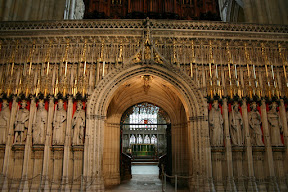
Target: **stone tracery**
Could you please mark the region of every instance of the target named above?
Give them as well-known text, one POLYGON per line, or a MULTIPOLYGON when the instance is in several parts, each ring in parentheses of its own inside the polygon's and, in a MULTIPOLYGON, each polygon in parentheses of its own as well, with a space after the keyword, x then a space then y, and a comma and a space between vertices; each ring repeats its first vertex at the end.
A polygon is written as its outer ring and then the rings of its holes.
MULTIPOLYGON (((66 123, 63 127, 64 131, 60 134, 51 133, 44 139, 55 139, 55 135, 62 135, 61 142, 53 143, 64 147, 53 147, 53 158, 62 162, 63 154, 72 149, 75 159, 85 159, 83 172, 78 170, 81 163, 75 165, 76 174, 73 180, 82 174, 91 179, 101 171, 101 160, 93 159, 95 155, 103 153, 103 129, 110 100, 116 89, 133 77, 144 75, 150 75, 159 77, 173 85, 166 89, 171 89, 178 94, 186 110, 189 127, 193 130, 191 141, 197 148, 192 148, 191 155, 194 162, 204 162, 201 166, 193 168, 192 174, 210 172, 206 164, 212 155, 212 162, 222 166, 226 166, 224 159, 234 156, 238 152, 247 148, 247 155, 249 151, 249 140, 253 134, 247 136, 247 127, 245 118, 244 105, 251 104, 255 98, 268 103, 272 98, 281 101, 287 90, 286 81, 287 44, 282 40, 286 38, 286 32, 283 27, 265 26, 269 33, 264 32, 259 41, 266 40, 265 44, 255 43, 253 48, 247 40, 239 40, 231 41, 231 30, 215 33, 209 23, 201 23, 203 29, 207 30, 207 34, 195 31, 197 38, 186 38, 193 32, 178 32, 180 38, 171 38, 169 34, 163 38, 163 28, 158 21, 152 21, 152 27, 150 43, 151 52, 147 51, 146 37, 137 36, 139 32, 145 28, 140 21, 129 24, 134 27, 138 26, 139 31, 125 37, 129 33, 123 30, 124 37, 116 31, 118 38, 111 38, 111 44, 106 43, 102 46, 103 39, 108 41, 109 37, 99 36, 88 37, 81 33, 87 40, 76 37, 70 37, 76 42, 70 41, 67 47, 67 39, 57 37, 51 44, 51 57, 41 58, 42 55, 48 55, 50 43, 38 37, 45 42, 43 46, 36 39, 30 40, 30 44, 24 46, 25 38, 19 39, 19 43, 12 42, 8 34, 3 33, 1 55, 12 63, 1 62, 1 91, 8 96, 21 97, 22 94, 29 96, 39 97, 46 92, 52 100, 48 112, 47 129, 51 128, 53 116, 59 115, 59 109, 54 106, 53 98, 57 99, 63 97, 67 109, 64 113, 66 123), (225 146, 221 145, 222 148, 210 150, 208 124, 208 106, 204 96, 217 96, 223 100, 223 135, 221 132, 225 146), (229 112, 225 113, 225 97, 232 99, 238 97, 244 101, 241 110, 243 118, 243 130, 245 137, 245 144, 243 149, 236 148, 232 139, 232 147, 228 145, 232 132, 228 126, 232 124, 229 120, 229 112), (83 148, 76 146, 78 142, 73 142, 72 130, 73 124, 73 103, 71 97, 88 96, 85 139, 83 148), (157 53, 162 62, 153 57, 145 57, 145 53, 157 53), (283 30, 282 34, 277 34, 274 41, 270 33, 276 30, 283 30), (227 157, 221 156, 218 152, 224 152, 225 148, 232 149, 231 153, 226 153, 227 157), (120 47, 122 48, 123 60, 116 59, 115 55, 120 55, 120 47), (268 60, 265 55, 275 55, 275 61, 268 60), (133 59, 135 55, 139 55, 139 61, 134 64, 133 59), (209 39, 209 33, 214 33, 216 39, 209 39), (68 57, 63 57, 68 46, 69 51, 68 57), (30 60, 26 63, 22 60, 26 57, 30 60), (74 55, 80 55, 80 62, 74 55), (49 83, 41 80, 43 76, 49 83), (227 33, 226 39, 220 39, 227 33), (84 156, 80 156, 82 150, 84 150, 84 156), (14 50, 18 45, 18 52, 14 50), (90 151, 92 155, 87 155, 90 151)), ((254 160, 249 161, 251 165, 255 164, 255 171, 266 160, 262 157, 265 152, 253 147, 256 145, 271 151, 270 161, 274 153, 272 134, 267 132, 267 128, 271 123, 270 109, 265 117, 262 104, 261 109, 261 116, 254 110, 258 120, 262 122, 264 140, 265 145, 258 143, 252 139, 251 157, 255 156, 254 160), (266 142, 266 138, 271 139, 271 146, 266 142)), ((235 29, 244 37, 250 39, 254 38, 249 25, 242 27, 235 24, 235 29)), ((228 186, 224 181, 225 174, 215 175, 204 175, 217 178, 220 184, 228 186)), ((282 149, 279 142, 279 148, 275 154, 277 162, 281 166, 282 149)), ((176 22, 167 23, 167 28, 173 28, 173 34, 177 33, 176 22)), ((57 179, 69 175, 66 167, 64 168, 57 179)), ((284 105, 280 105, 280 120, 283 120, 284 105)), ((196 27, 197 22, 186 26, 185 21, 181 28, 196 27)), ((226 24, 214 24, 215 29, 223 29, 226 24)), ((36 111, 31 102, 30 114, 36 111)), ((16 108, 12 107, 11 114, 15 117, 16 108)), ((73 34, 74 27, 68 26, 68 30, 73 34)), ((251 176, 260 179, 259 175, 247 173, 251 176)), ((115 26, 127 26, 127 24, 116 23, 115 26)), ((284 134, 287 126, 282 121, 284 134)), ((17 34, 11 33, 12 38, 18 38, 17 34)), ((234 174, 232 170, 229 174, 230 179, 234 174)), ((79 26, 85 25, 90 22, 83 22, 79 26)), ((218 170, 210 169, 213 174, 218 170)), ((260 30, 256 25, 254 31, 260 30)), ((100 25, 108 26, 109 22, 100 25)), ((256 118, 250 118, 253 123, 256 118)), ((285 138, 283 146, 287 145, 285 138)), ((247 159, 244 155, 240 159, 247 159)), ((60 168, 55 165, 55 170, 60 168)), ((26 140, 30 139, 28 134, 26 140)), ((26 126, 29 131, 29 125, 26 126)), ((114 28, 109 25, 110 29, 114 28)))

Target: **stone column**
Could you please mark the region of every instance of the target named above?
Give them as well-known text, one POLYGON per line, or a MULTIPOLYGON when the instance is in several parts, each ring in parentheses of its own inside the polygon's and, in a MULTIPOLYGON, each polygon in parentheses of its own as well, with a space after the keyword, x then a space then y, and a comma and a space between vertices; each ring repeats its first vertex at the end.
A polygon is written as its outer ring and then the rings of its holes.
POLYGON ((237 184, 237 190, 240 191, 246 191, 244 183, 244 178, 243 177, 245 170, 242 168, 244 168, 243 163, 243 148, 241 147, 235 147, 233 150, 233 162, 234 172, 233 172, 235 177, 237 177, 237 181, 236 186, 237 184))
MULTIPOLYGON (((189 117, 188 128, 189 126, 189 137, 188 142, 190 146, 189 149, 191 150, 190 153, 190 165, 189 176, 192 177, 189 181, 190 183, 190 190, 192 189, 198 191, 200 190, 200 175, 202 176, 206 173, 203 173, 200 166, 195 166, 195 165, 200 163, 198 152, 196 147, 192 147, 195 146, 199 146, 200 149, 199 143, 198 145, 197 141, 197 137, 198 127, 200 127, 201 123, 201 121, 197 120, 196 122, 194 117, 189 117)), ((206 188, 205 191, 209 191, 209 187, 206 188)))
MULTIPOLYGON (((86 126, 85 139, 84 148, 84 152, 83 157, 84 155, 83 162, 83 178, 82 176, 83 182, 81 183, 85 186, 83 186, 84 189, 87 183, 84 183, 84 181, 88 181, 91 176, 91 168, 90 162, 91 156, 90 156, 92 151, 91 142, 92 131, 91 131, 93 127, 92 126, 92 121, 94 120, 90 114, 90 116, 86 115, 86 126)), ((89 115, 90 106, 90 102, 86 102, 87 115, 88 113, 89 115)))
POLYGON ((265 3, 263 3, 263 0, 256 0, 256 3, 255 1, 257 8, 256 6, 256 10, 258 17, 258 19, 259 23, 264 24, 268 23, 267 12, 266 13, 265 3))
POLYGON ((244 2, 244 9, 245 17, 245 21, 249 23, 253 23, 254 22, 252 9, 251 0, 243 0, 244 2))
POLYGON ((250 192, 258 191, 257 185, 255 181, 254 170, 253 163, 252 148, 251 143, 249 130, 248 113, 247 108, 247 104, 245 99, 243 99, 242 108, 243 123, 244 129, 244 133, 245 137, 246 151, 247 167, 248 175, 249 179, 248 182, 248 186, 247 191, 250 192))
MULTIPOLYGON (((284 101, 283 99, 280 99, 280 104, 279 108, 280 114, 280 118, 282 119, 283 133, 284 141, 284 145, 286 149, 283 155, 283 161, 281 162, 287 162, 288 160, 288 149, 287 151, 288 143, 288 132, 287 119, 288 121, 286 114, 285 106, 284 101)), ((287 163, 285 163, 283 169, 284 167, 284 173, 286 177, 286 184, 288 181, 288 167, 287 163)), ((281 185, 280 187, 282 188, 281 185)))
POLYGON ((21 16, 19 19, 19 16, 21 9, 19 11, 19 7, 21 3, 22 2, 16 1, 14 1, 14 8, 12 9, 13 13, 13 14, 10 20, 17 21, 18 20, 22 20, 21 16))
POLYGON ((281 11, 281 16, 283 19, 283 23, 281 24, 287 25, 288 23, 288 17, 287 10, 288 4, 287 0, 278 0, 280 9, 281 11))
POLYGON ((29 20, 30 16, 30 14, 32 6, 32 0, 27 0, 25 9, 24 10, 24 16, 23 20, 29 20))
POLYGON ((93 136, 93 144, 91 152, 92 152, 92 164, 90 164, 88 168, 92 170, 91 175, 91 180, 89 184, 89 179, 86 187, 86 188, 89 187, 89 190, 94 191, 99 191, 104 190, 103 171, 102 173, 103 156, 104 132, 104 128, 105 116, 97 115, 95 121, 94 119, 94 123, 93 132, 91 129, 93 136))
MULTIPOLYGON (((204 112, 203 114, 205 115, 200 127, 201 130, 206 130, 202 132, 206 133, 203 135, 204 139, 204 144, 205 144, 204 148, 204 152, 206 157, 206 164, 207 180, 205 184, 206 191, 214 192, 216 191, 215 188, 213 180, 212 169, 212 158, 210 141, 209 132, 208 113, 208 106, 205 106, 204 108, 204 112)), ((205 78, 205 74, 204 77, 202 78, 205 78)), ((203 83, 205 83, 204 81, 203 83)), ((200 130, 199 131, 200 133, 200 130)))
MULTIPOLYGON (((274 0, 266 0, 266 5, 268 10, 269 8, 270 13, 269 12, 268 15, 270 14, 271 17, 271 23, 269 24, 283 24, 283 15, 281 15, 281 11, 280 6, 278 2, 274 0)), ((286 10, 287 12, 287 8, 286 6, 286 10)))
POLYGON ((48 180, 53 178, 51 177, 53 176, 49 176, 49 172, 48 170, 53 168, 51 164, 50 165, 51 153, 51 146, 52 128, 52 123, 54 112, 54 99, 55 98, 51 97, 49 99, 48 117, 47 124, 47 128, 45 142, 44 150, 43 165, 42 175, 41 184, 41 189, 45 191, 49 191, 50 189, 48 180))
POLYGON ((3 16, 3 21, 7 21, 10 20, 11 9, 13 0, 6 0, 5 5, 3 16))
MULTIPOLYGON (((272 18, 270 6, 270 2, 269 1, 271 0, 264 0, 263 3, 263 7, 264 5, 263 9, 265 9, 267 14, 268 22, 270 24, 272 24, 272 20, 273 22, 272 18)), ((275 4, 275 1, 274 2, 275 4)))
POLYGON ((106 150, 105 155, 104 157, 103 155, 103 164, 104 162, 103 169, 103 173, 105 180, 105 184, 109 186, 120 184, 120 167, 119 162, 120 156, 119 158, 120 146, 120 125, 116 123, 106 123, 105 126, 105 135, 104 150, 106 150))
POLYGON ((36 111, 36 107, 35 98, 32 98, 31 101, 30 106, 29 121, 27 134, 26 139, 23 164, 22 177, 20 186, 20 190, 27 191, 29 190, 28 181, 28 169, 29 161, 32 161, 31 156, 32 138, 32 125, 34 117, 36 111))
POLYGON ((2 191, 7 191, 9 190, 8 185, 8 177, 12 177, 12 173, 8 170, 10 170, 9 168, 13 166, 13 160, 11 153, 12 153, 12 148, 14 136, 14 131, 13 127, 17 110, 18 105, 17 98, 18 97, 13 97, 10 120, 8 131, 8 136, 6 142, 5 153, 3 165, 3 170, 2 174, 4 178, 0 180, 4 180, 3 183, 2 191), (10 165, 11 163, 12 165, 10 165))
POLYGON ((73 16, 74 18, 75 4, 76 3, 75 0, 70 0, 70 5, 69 10, 68 14, 69 12, 69 18, 70 20, 74 19, 73 16))
POLYGON ((71 171, 73 170, 69 170, 69 162, 71 154, 71 134, 72 124, 71 126, 72 120, 73 106, 73 102, 72 97, 70 97, 68 98, 67 111, 67 124, 65 134, 64 150, 63 165, 62 185, 62 190, 65 191, 70 191, 69 180, 69 173, 70 171, 73 172, 71 171))
POLYGON ((264 99, 262 99, 261 102, 261 111, 262 125, 264 137, 265 146, 266 150, 265 155, 266 163, 268 171, 269 177, 269 184, 268 191, 275 191, 273 190, 279 191, 275 176, 274 167, 273 156, 271 144, 270 139, 268 123, 266 107, 266 103, 264 99))
POLYGON ((229 122, 228 111, 227 98, 224 98, 223 100, 223 104, 222 108, 223 110, 224 128, 224 132, 225 138, 224 136, 225 141, 225 145, 226 151, 225 155, 226 155, 227 168, 228 178, 226 189, 228 191, 237 191, 236 186, 234 181, 233 172, 233 168, 232 153, 231 140, 229 130, 229 122))
POLYGON ((212 159, 213 175, 214 183, 216 191, 226 191, 224 190, 223 173, 222 169, 223 167, 224 153, 224 149, 216 148, 212 149, 212 159))
MULTIPOLYGON (((73 180, 72 191, 80 191, 82 186, 81 187, 82 180, 83 158, 83 147, 81 146, 74 146, 72 147, 73 153, 73 180)), ((83 191, 83 188, 82 189, 83 191)))

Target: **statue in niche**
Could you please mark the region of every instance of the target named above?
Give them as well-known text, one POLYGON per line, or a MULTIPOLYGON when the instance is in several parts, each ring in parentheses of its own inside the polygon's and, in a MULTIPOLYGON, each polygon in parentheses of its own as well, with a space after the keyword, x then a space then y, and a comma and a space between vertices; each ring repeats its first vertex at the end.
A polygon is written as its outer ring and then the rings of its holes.
POLYGON ((2 104, 2 110, 0 112, 0 144, 5 144, 6 142, 7 133, 10 117, 10 113, 9 104, 5 99, 2 104))
POLYGON ((283 129, 280 117, 279 116, 277 111, 277 107, 278 105, 274 102, 270 105, 270 109, 267 114, 267 118, 268 120, 270 133, 271 141, 271 145, 274 146, 283 146, 281 139, 281 137, 280 133, 283 132, 283 129))
POLYGON ((72 145, 82 145, 83 143, 84 134, 85 122, 85 111, 81 102, 78 102, 77 104, 77 108, 74 114, 72 121, 73 137, 72 141, 72 145))
POLYGON ((44 144, 45 138, 46 128, 47 124, 47 120, 48 114, 45 108, 45 103, 42 101, 41 100, 38 104, 38 108, 34 118, 33 125, 33 143, 36 144, 44 144))
POLYGON ((27 108, 26 109, 27 103, 25 100, 22 100, 20 109, 17 112, 14 126, 15 128, 14 130, 15 134, 14 143, 23 143, 26 139, 26 135, 28 127, 29 112, 27 108))
POLYGON ((233 145, 238 146, 242 146, 243 144, 244 139, 243 138, 243 122, 242 118, 241 113, 240 114, 238 107, 239 109, 238 103, 234 103, 233 107, 232 105, 232 110, 229 115, 230 128, 230 132, 231 138, 233 145))
POLYGON ((53 121, 53 139, 52 144, 55 145, 63 145, 64 143, 64 139, 66 124, 66 116, 67 116, 66 112, 64 108, 64 104, 62 100, 59 100, 58 105, 57 103, 57 108, 55 111, 53 121))
POLYGON ((217 100, 215 100, 212 105, 212 108, 209 113, 209 118, 210 132, 211 146, 223 146, 223 118, 221 112, 219 108, 219 105, 217 100))
POLYGON ((264 146, 262 139, 262 135, 261 124, 261 118, 260 114, 257 109, 257 105, 254 101, 251 105, 251 110, 248 114, 248 119, 250 130, 251 144, 254 146, 264 146))

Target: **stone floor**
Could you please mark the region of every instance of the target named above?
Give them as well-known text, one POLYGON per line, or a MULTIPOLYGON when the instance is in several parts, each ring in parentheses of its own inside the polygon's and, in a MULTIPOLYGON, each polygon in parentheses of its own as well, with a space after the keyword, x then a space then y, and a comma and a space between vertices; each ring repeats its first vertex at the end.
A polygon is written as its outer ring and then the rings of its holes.
MULTIPOLYGON (((132 165, 132 179, 125 181, 124 181, 118 186, 112 187, 114 188, 107 189, 104 191, 113 192, 115 191, 120 192, 161 192, 162 190, 162 183, 160 179, 158 178, 159 170, 158 166, 156 165, 132 165)), ((170 185, 172 184, 167 183, 166 192, 173 192, 175 191, 174 186, 170 185)), ((187 190, 176 190, 179 192, 185 192, 189 190, 187 190)))

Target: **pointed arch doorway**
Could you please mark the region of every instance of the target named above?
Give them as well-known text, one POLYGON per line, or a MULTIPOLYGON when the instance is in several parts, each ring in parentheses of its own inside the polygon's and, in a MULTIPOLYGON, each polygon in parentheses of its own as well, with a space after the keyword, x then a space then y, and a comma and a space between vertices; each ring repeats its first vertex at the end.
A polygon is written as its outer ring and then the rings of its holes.
POLYGON ((134 174, 141 174, 160 175, 160 166, 165 166, 165 171, 169 174, 171 174, 171 122, 167 113, 161 108, 151 103, 143 102, 130 107, 122 115, 120 127, 120 151, 121 155, 120 160, 120 172, 121 180, 129 179, 134 174), (132 170, 130 169, 132 164, 132 170))
MULTIPOLYGON (((103 171, 105 186, 117 185, 121 183, 121 165, 124 161, 120 161, 123 150, 123 138, 121 134, 120 128, 133 128, 130 131, 129 140, 135 138, 135 143, 130 146, 132 162, 141 159, 158 160, 159 156, 157 153, 161 150, 161 155, 167 154, 167 150, 171 154, 169 158, 170 164, 168 174, 189 175, 189 169, 190 165, 189 156, 189 134, 187 113, 185 109, 185 105, 180 98, 173 85, 156 75, 147 73, 142 75, 140 74, 130 78, 120 85, 110 101, 107 112, 105 123, 104 134, 103 157, 103 171), (127 120, 127 112, 133 108, 137 110, 139 105, 143 104, 157 106, 165 115, 166 121, 162 120, 162 126, 165 126, 165 134, 158 134, 166 137, 166 129, 171 130, 171 146, 168 146, 165 151, 157 146, 144 143, 151 139, 152 135, 141 132, 146 126, 151 128, 158 124, 155 119, 155 114, 150 114, 150 118, 132 117, 127 120), (126 120, 126 124, 121 122, 121 120, 126 120), (135 136, 131 138, 132 134, 135 136), (149 120, 151 124, 149 126, 149 120), (122 138, 122 147, 121 145, 122 138)), ((128 149, 125 145, 124 150, 127 154, 128 149)), ((165 148, 167 145, 167 140, 165 137, 165 148)), ((182 183, 188 183, 187 180, 182 183)), ((145 108, 140 107, 143 111, 145 108)))
MULTIPOLYGON (((88 127, 86 132, 90 134, 89 142, 86 146, 85 155, 84 170, 86 170, 88 175, 95 177, 95 186, 102 188, 121 184, 120 169, 120 154, 121 150, 120 141, 120 133, 121 117, 128 108, 137 104, 145 102, 152 103, 166 111, 171 120, 171 175, 181 175, 186 176, 201 173, 206 174, 207 167, 207 163, 209 155, 205 149, 209 143, 208 136, 207 121, 203 117, 207 116, 206 101, 201 92, 196 89, 193 81, 188 77, 182 75, 171 67, 167 68, 162 66, 146 64, 137 64, 111 73, 99 84, 91 96, 87 113, 88 119, 87 121, 88 127)), ((178 180, 178 184, 193 185, 192 181, 184 180, 183 181, 178 180)))

